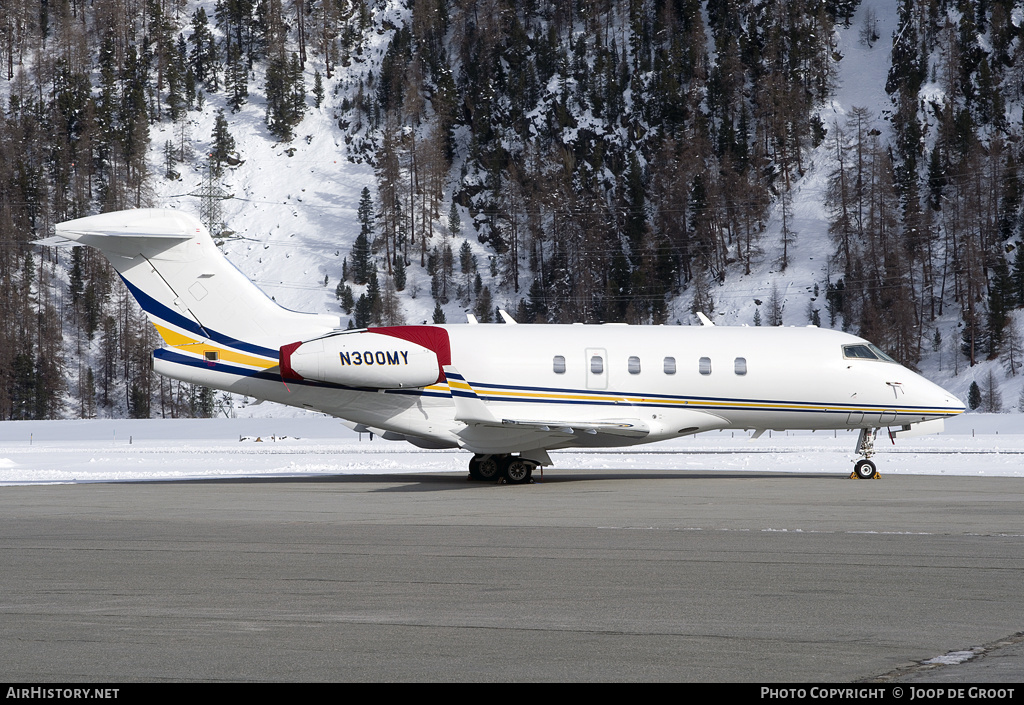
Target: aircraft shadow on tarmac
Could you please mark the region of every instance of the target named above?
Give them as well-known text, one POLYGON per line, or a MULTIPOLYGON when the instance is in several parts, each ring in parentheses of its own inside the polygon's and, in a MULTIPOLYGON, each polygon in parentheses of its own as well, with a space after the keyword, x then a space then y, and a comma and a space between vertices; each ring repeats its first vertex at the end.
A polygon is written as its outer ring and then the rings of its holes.
POLYGON ((406 492, 447 491, 498 488, 511 490, 533 486, 540 487, 547 484, 584 483, 618 481, 661 480, 665 481, 736 480, 844 480, 849 478, 845 475, 817 473, 773 473, 767 472, 703 471, 671 472, 569 470, 554 472, 544 477, 535 477, 532 483, 515 486, 493 481, 472 481, 464 474, 451 473, 393 474, 362 474, 268 477, 242 477, 172 480, 148 480, 144 482, 165 482, 177 484, 322 484, 383 485, 374 492, 406 492))

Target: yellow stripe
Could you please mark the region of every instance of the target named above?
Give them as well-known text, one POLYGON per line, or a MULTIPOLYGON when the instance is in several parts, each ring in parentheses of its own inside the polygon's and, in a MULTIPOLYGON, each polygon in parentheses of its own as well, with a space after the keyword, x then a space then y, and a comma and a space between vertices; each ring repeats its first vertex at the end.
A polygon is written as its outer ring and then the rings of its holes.
POLYGON ((178 346, 196 343, 195 339, 189 337, 160 325, 153 323, 154 327, 165 343, 171 346, 178 346))
POLYGON ((217 352, 218 360, 241 364, 262 369, 266 369, 276 366, 279 362, 238 352, 230 348, 219 346, 203 340, 186 335, 155 323, 152 323, 167 345, 177 348, 181 351, 203 357, 208 352, 217 352))
POLYGON ((881 414, 886 413, 921 414, 950 414, 963 413, 945 409, 924 409, 868 407, 835 407, 825 404, 790 404, 766 402, 729 402, 707 400, 653 399, 642 397, 627 397, 592 394, 542 393, 505 390, 487 390, 475 389, 463 383, 452 380, 450 384, 455 388, 474 391, 482 398, 493 399, 503 397, 512 397, 540 401, 549 399, 562 400, 605 402, 626 401, 630 403, 685 406, 691 404, 716 407, 818 411, 832 411, 843 413, 881 414))

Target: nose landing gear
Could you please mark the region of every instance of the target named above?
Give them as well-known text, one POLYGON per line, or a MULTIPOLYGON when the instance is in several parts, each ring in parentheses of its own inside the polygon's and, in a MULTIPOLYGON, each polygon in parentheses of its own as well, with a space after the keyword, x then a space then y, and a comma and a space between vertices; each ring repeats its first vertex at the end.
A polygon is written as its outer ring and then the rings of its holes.
POLYGON ((874 439, 877 429, 862 428, 859 435, 857 445, 856 452, 863 457, 855 463, 854 469, 850 476, 850 479, 880 479, 880 475, 877 470, 875 464, 869 459, 874 453, 874 439))

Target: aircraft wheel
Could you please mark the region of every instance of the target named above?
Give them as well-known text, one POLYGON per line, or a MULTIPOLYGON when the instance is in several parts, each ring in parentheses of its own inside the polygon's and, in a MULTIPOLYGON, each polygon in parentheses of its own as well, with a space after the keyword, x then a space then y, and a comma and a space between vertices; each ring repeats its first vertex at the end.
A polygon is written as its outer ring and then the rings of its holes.
POLYGON ((470 462, 470 474, 476 479, 484 481, 492 480, 496 479, 501 471, 497 458, 493 455, 476 455, 470 462))
POLYGON ((531 462, 518 457, 509 456, 505 461, 503 471, 504 478, 510 484, 523 484, 529 482, 532 477, 534 466, 531 462))
POLYGON ((866 459, 862 459, 855 464, 854 473, 858 479, 873 479, 877 474, 876 467, 872 461, 866 459))

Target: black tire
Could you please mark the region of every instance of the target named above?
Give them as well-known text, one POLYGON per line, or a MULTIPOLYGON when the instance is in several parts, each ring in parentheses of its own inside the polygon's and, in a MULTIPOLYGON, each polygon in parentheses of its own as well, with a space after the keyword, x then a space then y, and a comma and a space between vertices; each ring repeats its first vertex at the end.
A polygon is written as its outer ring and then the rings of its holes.
POLYGON ((533 463, 520 457, 508 456, 503 463, 503 475, 507 483, 512 484, 521 484, 528 483, 532 478, 532 474, 534 467, 533 463))
POLYGON ((862 459, 855 464, 854 472, 858 479, 871 479, 875 477, 877 471, 873 462, 866 459, 862 459))
POLYGON ((473 462, 471 460, 470 472, 475 478, 483 481, 494 480, 498 477, 502 470, 497 457, 493 455, 479 455, 473 457, 476 464, 476 470, 474 475, 473 462))

